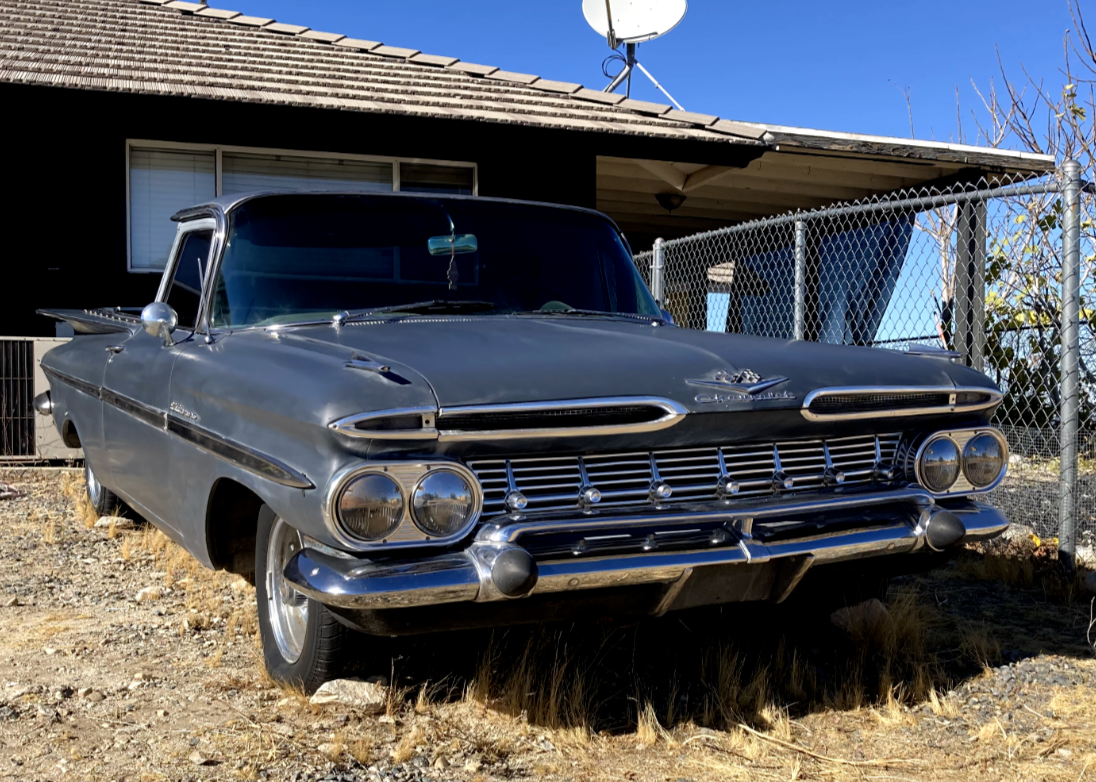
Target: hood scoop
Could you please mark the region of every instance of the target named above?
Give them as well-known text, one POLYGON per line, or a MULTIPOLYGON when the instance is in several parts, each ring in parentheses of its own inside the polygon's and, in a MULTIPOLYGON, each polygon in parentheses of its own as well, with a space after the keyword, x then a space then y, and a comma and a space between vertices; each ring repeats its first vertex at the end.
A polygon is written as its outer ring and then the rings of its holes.
POLYGON ((929 387, 915 388, 878 386, 861 388, 836 387, 819 389, 808 394, 804 402, 803 415, 810 420, 850 420, 866 418, 896 417, 978 411, 993 407, 1000 403, 1003 394, 992 388, 929 387))

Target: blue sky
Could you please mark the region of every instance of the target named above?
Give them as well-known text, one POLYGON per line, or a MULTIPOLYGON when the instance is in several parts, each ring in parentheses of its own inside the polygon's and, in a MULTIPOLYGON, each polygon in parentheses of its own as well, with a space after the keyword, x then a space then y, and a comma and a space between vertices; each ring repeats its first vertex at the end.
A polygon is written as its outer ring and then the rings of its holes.
MULTIPOLYGON (((985 85, 999 76, 995 45, 1014 79, 1022 78, 1021 65, 1061 90, 1062 37, 1071 24, 1065 0, 924 0, 916 4, 879 0, 874 1, 750 3, 721 0, 692 0, 685 21, 665 38, 640 47, 640 59, 686 109, 734 119, 908 137, 909 125, 903 89, 911 91, 917 137, 956 140, 956 85, 965 108, 964 129, 972 141, 974 129, 968 113, 978 102, 969 80, 985 85)), ((605 85, 600 63, 610 50, 583 20, 580 0, 311 0, 212 0, 212 5, 340 33, 599 88, 605 85)), ((642 77, 632 96, 666 102, 642 77)))

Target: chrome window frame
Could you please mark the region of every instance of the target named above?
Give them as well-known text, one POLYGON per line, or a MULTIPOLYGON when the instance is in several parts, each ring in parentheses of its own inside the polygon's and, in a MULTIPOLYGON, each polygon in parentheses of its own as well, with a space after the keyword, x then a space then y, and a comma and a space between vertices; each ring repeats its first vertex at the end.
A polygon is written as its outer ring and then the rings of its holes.
POLYGON ((806 419, 813 421, 839 421, 905 417, 909 416, 951 414, 959 412, 975 412, 996 407, 1003 400, 1003 394, 995 388, 980 386, 926 386, 918 387, 896 386, 839 386, 821 388, 809 392, 804 399, 801 412, 806 419), (847 413, 823 414, 815 413, 810 410, 811 404, 820 397, 845 395, 900 394, 948 394, 951 402, 945 406, 931 406, 889 410, 847 413), (962 393, 986 394, 989 401, 960 405, 956 401, 956 396, 962 393))
POLYGON ((478 478, 469 468, 458 462, 444 460, 423 461, 360 463, 340 470, 332 477, 325 489, 322 504, 324 524, 333 540, 350 551, 375 553, 411 547, 433 547, 450 545, 468 536, 479 522, 483 507, 483 493, 478 478), (367 541, 355 538, 343 531, 337 515, 337 504, 340 494, 350 481, 367 474, 380 474, 395 481, 403 494, 404 508, 403 516, 395 531, 389 537, 376 541, 367 541), (463 528, 454 534, 442 537, 432 536, 422 530, 412 518, 411 508, 414 492, 423 479, 432 471, 446 469, 456 473, 466 480, 473 490, 474 510, 463 528), (410 478, 400 475, 404 472, 411 474, 410 478))

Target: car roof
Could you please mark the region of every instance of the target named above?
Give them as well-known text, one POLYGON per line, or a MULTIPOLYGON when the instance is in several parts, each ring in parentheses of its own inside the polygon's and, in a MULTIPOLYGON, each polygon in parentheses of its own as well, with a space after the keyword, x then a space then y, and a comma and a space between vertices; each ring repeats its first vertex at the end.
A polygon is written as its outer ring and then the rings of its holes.
POLYGON ((391 199, 408 199, 426 201, 435 201, 439 199, 522 205, 556 209, 584 213, 596 216, 610 223, 619 233, 619 228, 611 218, 599 211, 583 207, 543 202, 493 197, 439 193, 411 193, 344 191, 335 190, 327 191, 266 190, 234 194, 211 199, 181 210, 172 216, 173 221, 182 222, 209 216, 213 213, 227 214, 247 202, 258 199, 291 195, 296 196, 349 196, 391 199))

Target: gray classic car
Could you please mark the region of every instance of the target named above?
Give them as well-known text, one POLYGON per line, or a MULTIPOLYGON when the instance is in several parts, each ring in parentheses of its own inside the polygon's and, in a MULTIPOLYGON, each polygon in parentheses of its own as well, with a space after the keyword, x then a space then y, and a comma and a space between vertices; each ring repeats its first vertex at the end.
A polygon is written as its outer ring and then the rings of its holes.
POLYGON ((385 637, 579 616, 642 616, 734 601, 784 601, 806 577, 821 595, 845 600, 864 582, 934 561, 931 552, 999 534, 1008 524, 998 511, 974 499, 1003 480, 1008 444, 988 422, 1002 395, 984 375, 938 356, 677 329, 643 284, 623 237, 609 218, 589 210, 490 199, 440 196, 263 193, 220 199, 177 213, 178 233, 155 301, 138 315, 115 309, 44 312, 70 322, 80 334, 42 359, 52 390, 36 400, 71 446, 84 448, 88 497, 102 513, 122 501, 208 565, 254 578, 266 664, 274 677, 312 689, 337 673, 348 655, 388 667, 385 637), (350 644, 356 630, 372 639, 350 644))

